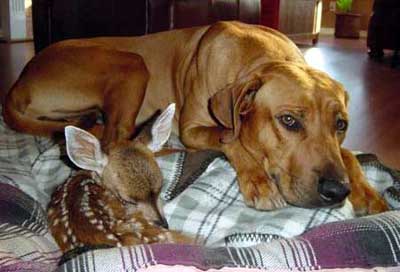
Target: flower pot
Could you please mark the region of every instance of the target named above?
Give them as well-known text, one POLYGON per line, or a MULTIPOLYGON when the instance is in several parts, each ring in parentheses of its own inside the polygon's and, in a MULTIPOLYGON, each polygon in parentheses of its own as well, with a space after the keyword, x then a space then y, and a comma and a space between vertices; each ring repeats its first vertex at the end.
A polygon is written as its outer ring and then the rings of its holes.
POLYGON ((360 29, 360 20, 361 16, 360 14, 348 13, 336 13, 335 32, 335 37, 340 38, 353 38, 358 39, 360 34, 359 35, 360 29))

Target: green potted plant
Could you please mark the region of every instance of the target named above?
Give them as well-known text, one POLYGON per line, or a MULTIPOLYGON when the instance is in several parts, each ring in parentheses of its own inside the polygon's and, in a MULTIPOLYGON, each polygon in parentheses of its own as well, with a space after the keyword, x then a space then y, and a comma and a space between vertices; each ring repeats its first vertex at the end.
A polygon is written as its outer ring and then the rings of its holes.
POLYGON ((342 38, 359 38, 360 26, 360 20, 361 14, 352 13, 352 8, 353 0, 336 0, 336 7, 337 7, 335 27, 335 37, 342 38))

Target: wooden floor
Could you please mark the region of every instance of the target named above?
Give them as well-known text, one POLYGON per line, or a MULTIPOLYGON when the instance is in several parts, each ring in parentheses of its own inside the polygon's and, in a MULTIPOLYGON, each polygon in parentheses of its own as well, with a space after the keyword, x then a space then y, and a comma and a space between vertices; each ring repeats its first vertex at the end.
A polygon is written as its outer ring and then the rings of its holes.
MULTIPOLYGON (((365 40, 345 40, 322 36, 317 46, 300 46, 307 60, 312 65, 326 72, 344 84, 350 95, 350 126, 344 146, 351 149, 374 153, 389 166, 400 169, 400 67, 394 69, 390 67, 390 60, 386 59, 381 63, 370 61, 366 53, 365 40)), ((25 64, 33 55, 33 43, 16 43, 12 44, 0 43, 0 92, 1 98, 16 79, 25 64)))
POLYGON ((350 117, 350 125, 344 146, 351 149, 374 153, 389 166, 400 169, 400 67, 390 68, 391 52, 387 52, 385 59, 381 62, 375 62, 368 58, 365 39, 356 40, 342 39, 336 39, 332 37, 322 37, 316 47, 301 47, 309 64, 328 73, 334 78, 344 84, 350 95, 350 103, 349 107, 350 117))

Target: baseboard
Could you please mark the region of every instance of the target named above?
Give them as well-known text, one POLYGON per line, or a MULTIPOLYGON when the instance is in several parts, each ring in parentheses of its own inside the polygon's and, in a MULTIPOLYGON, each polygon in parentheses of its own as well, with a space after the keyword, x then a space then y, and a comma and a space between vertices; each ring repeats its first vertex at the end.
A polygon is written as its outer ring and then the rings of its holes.
POLYGON ((334 35, 334 28, 321 28, 320 30, 320 34, 323 35, 334 35))
MULTIPOLYGON (((335 29, 333 28, 321 28, 320 33, 322 35, 331 35, 333 36, 335 32, 335 29)), ((363 30, 361 30, 360 33, 360 38, 367 38, 367 31, 363 30)))

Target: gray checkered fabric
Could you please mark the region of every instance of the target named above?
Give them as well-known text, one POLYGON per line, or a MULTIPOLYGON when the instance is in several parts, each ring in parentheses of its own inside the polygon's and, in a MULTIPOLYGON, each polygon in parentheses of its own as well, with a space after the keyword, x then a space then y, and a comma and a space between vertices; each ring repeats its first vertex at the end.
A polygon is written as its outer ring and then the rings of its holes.
POLYGON ((45 208, 55 187, 62 183, 71 176, 72 170, 62 161, 66 159, 65 152, 60 152, 60 147, 47 138, 39 137, 18 133, 9 129, 3 122, 2 116, 0 119, 0 182, 10 184, 22 190, 40 203, 45 208))

